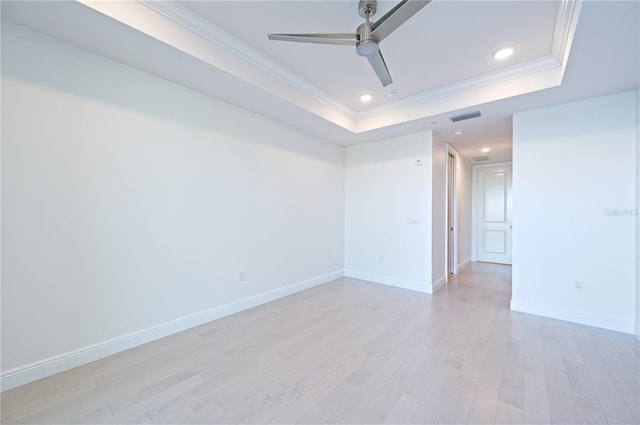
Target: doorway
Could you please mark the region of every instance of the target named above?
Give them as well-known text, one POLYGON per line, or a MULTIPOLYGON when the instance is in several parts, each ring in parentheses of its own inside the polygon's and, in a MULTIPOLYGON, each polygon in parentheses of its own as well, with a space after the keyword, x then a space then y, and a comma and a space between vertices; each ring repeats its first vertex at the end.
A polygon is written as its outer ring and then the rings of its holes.
POLYGON ((456 175, 457 151, 452 147, 447 144, 446 171, 446 236, 446 280, 448 281, 450 274, 456 274, 458 270, 457 240, 457 209, 456 205, 457 201, 456 196, 456 175))
POLYGON ((477 261, 505 264, 512 264, 512 162, 474 166, 475 188, 475 252, 477 261))

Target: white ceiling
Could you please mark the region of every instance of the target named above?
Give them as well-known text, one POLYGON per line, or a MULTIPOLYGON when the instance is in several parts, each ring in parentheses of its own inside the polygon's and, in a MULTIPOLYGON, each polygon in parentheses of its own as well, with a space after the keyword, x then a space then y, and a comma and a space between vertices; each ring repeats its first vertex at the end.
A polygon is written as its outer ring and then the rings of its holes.
MULTIPOLYGON (((501 2, 498 15, 495 8, 487 8, 486 2, 439 1, 435 0, 381 43, 381 48, 394 80, 393 88, 405 97, 429 91, 501 69, 506 65, 491 58, 492 52, 506 44, 517 45, 519 52, 507 65, 512 66, 550 54, 557 8, 557 3, 544 1, 501 2)), ((283 2, 261 1, 222 2, 182 1, 182 5, 311 83, 334 98, 356 111, 388 103, 386 92, 372 71, 366 59, 357 55, 354 47, 268 41, 266 34, 270 32, 298 33, 303 32, 355 32, 357 26, 365 20, 358 15, 358 1, 344 1, 305 1, 283 2), (367 106, 358 101, 359 95, 366 91, 376 96, 367 106)), ((380 1, 374 20, 380 17, 395 5, 395 1, 380 1)))
MULTIPOLYGON (((353 32, 363 20, 357 13, 357 1, 262 1, 100 2, 2 2, 2 17, 186 86, 249 109, 335 142, 347 145, 429 129, 468 158, 481 155, 480 147, 490 146, 492 162, 511 158, 511 115, 516 112, 635 88, 639 85, 640 14, 638 1, 466 1, 434 0, 379 44, 395 83, 384 89, 366 60, 356 54, 354 47, 268 41, 266 33, 353 32), (516 54, 506 61, 495 61, 490 54, 504 45, 516 46, 516 54), (453 124, 448 117, 455 114, 479 109, 483 117, 453 124), (366 105, 357 100, 362 93, 371 93, 374 99, 366 105), (399 92, 394 100, 386 96, 389 89, 399 92), (453 130, 464 130, 462 137, 453 137, 453 130)), ((379 1, 375 21, 396 3, 379 1)))

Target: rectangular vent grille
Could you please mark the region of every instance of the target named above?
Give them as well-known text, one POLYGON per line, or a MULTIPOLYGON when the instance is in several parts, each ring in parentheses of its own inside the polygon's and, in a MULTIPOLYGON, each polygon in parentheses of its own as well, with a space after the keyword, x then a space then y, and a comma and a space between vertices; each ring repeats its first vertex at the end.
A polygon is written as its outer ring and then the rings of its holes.
POLYGON ((480 117, 482 112, 478 111, 474 111, 467 113, 461 114, 454 116, 449 117, 452 122, 456 122, 470 119, 480 117))
POLYGON ((477 157, 472 157, 473 161, 478 162, 490 161, 489 160, 491 159, 487 156, 481 156, 477 157))

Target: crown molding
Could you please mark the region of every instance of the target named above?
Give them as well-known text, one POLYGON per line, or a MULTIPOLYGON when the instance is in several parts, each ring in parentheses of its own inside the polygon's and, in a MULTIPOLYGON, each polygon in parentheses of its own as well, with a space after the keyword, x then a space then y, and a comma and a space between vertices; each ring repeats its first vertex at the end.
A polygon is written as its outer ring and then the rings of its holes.
POLYGON ((142 6, 146 12, 140 15, 135 11, 98 6, 85 0, 78 1, 139 30, 265 91, 270 94, 326 120, 354 134, 378 129, 467 107, 556 86, 561 83, 575 31, 583 0, 561 0, 558 5, 551 48, 548 55, 511 67, 424 92, 383 105, 357 112, 299 76, 200 16, 178 2, 151 0, 138 0, 132 3, 142 6), (148 22, 154 19, 152 15, 157 16, 164 26, 162 31, 148 22), (195 37, 190 41, 200 46, 196 47, 185 42, 185 37, 195 37), (216 55, 216 51, 225 52, 226 60, 216 55))
POLYGON ((393 111, 410 108, 415 106, 466 93, 473 90, 492 86, 512 80, 532 75, 559 67, 560 64, 555 57, 549 55, 544 57, 511 67, 492 73, 486 74, 456 83, 444 86, 415 95, 406 98, 398 101, 361 111, 357 115, 357 120, 369 119, 381 116, 393 111))
POLYGON ((355 111, 318 88, 314 85, 283 67, 251 47, 237 39, 219 27, 202 18, 178 2, 147 0, 136 0, 141 4, 160 14, 181 26, 228 51, 247 63, 278 79, 303 94, 343 115, 352 120, 356 118, 355 111))
MULTIPOLYGON (((541 84, 535 90, 547 88, 561 83, 577 24, 583 0, 562 0, 558 6, 551 51, 549 55, 514 66, 452 84, 440 87, 390 103, 358 112, 356 116, 356 122, 360 124, 365 120, 369 121, 382 118, 391 113, 400 111, 425 107, 430 103, 449 98, 480 89, 503 84, 520 79, 530 81, 536 74, 540 75, 541 84), (557 74, 555 78, 548 78, 549 72, 557 74)), ((526 92, 533 90, 527 88, 526 92)))
POLYGON ((562 65, 563 73, 566 66, 573 41, 574 36, 583 1, 584 0, 564 0, 559 3, 556 18, 556 22, 554 32, 554 36, 552 42, 551 53, 562 65))

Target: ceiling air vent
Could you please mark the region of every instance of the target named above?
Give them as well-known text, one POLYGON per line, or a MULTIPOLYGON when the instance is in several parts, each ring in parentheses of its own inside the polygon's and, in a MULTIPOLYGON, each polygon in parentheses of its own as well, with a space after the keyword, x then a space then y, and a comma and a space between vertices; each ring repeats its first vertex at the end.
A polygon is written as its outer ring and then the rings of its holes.
POLYGON ((472 111, 474 112, 470 112, 449 117, 452 122, 456 122, 470 119, 480 117, 482 112, 478 111, 472 111))
POLYGON ((478 162, 483 162, 488 161, 491 159, 487 156, 481 156, 477 157, 472 157, 473 161, 478 162))

